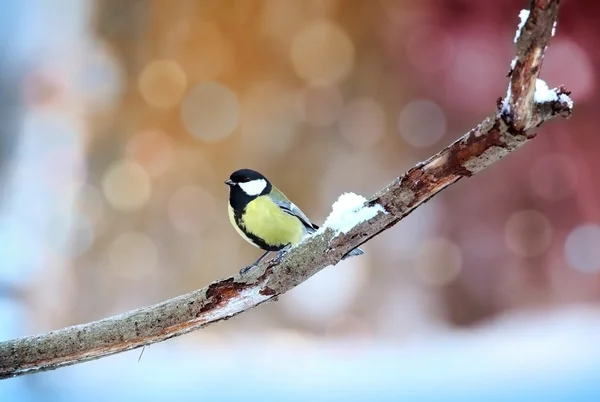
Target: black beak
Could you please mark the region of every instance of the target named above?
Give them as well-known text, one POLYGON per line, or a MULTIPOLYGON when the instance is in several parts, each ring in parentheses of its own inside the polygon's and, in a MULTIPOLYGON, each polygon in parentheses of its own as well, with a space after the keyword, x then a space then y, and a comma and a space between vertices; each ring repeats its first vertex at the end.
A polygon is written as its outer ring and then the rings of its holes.
POLYGON ((229 186, 233 186, 237 183, 234 182, 230 179, 229 179, 224 182, 224 183, 229 186))

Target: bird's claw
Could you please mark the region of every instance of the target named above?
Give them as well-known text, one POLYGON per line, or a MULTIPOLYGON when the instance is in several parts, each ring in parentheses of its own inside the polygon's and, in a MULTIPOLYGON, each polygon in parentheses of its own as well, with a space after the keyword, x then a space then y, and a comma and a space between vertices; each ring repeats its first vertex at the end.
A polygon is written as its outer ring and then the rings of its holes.
POLYGON ((273 259, 273 262, 277 264, 281 263, 282 260, 285 255, 291 248, 291 246, 289 245, 278 251, 276 255, 273 259))
MULTIPOLYGON (((291 249, 291 245, 288 244, 288 245, 279 251, 278 251, 276 255, 271 261, 274 264, 279 264, 282 260, 285 254, 291 249)), ((268 253, 266 253, 254 263, 243 268, 238 272, 242 276, 246 274, 251 270, 259 265, 262 260, 268 253)))
POLYGON ((272 261, 274 264, 278 264, 281 263, 282 260, 285 253, 279 252, 278 252, 276 256, 272 259, 272 261))

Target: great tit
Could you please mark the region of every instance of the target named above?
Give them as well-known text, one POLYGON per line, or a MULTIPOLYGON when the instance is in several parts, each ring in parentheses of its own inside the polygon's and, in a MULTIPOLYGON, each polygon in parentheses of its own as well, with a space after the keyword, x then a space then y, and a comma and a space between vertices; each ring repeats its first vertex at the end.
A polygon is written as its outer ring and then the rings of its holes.
MULTIPOLYGON (((259 172, 249 169, 241 169, 232 173, 226 183, 230 188, 228 210, 230 222, 242 238, 265 252, 256 262, 240 271, 241 275, 258 264, 271 252, 278 252, 277 258, 281 258, 285 251, 301 242, 304 237, 315 232, 319 227, 311 222, 308 217, 265 177, 259 172)), ((355 248, 342 258, 364 254, 360 248, 355 248)))

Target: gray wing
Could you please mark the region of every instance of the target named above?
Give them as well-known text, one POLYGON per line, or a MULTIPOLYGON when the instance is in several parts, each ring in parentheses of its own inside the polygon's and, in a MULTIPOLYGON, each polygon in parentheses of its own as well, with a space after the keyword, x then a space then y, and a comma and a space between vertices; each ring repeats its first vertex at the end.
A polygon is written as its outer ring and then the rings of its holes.
POLYGON ((311 222, 309 218, 294 204, 288 200, 284 200, 275 198, 274 197, 270 197, 274 203, 275 203, 285 212, 298 218, 304 225, 309 233, 311 233, 318 229, 319 227, 311 222))

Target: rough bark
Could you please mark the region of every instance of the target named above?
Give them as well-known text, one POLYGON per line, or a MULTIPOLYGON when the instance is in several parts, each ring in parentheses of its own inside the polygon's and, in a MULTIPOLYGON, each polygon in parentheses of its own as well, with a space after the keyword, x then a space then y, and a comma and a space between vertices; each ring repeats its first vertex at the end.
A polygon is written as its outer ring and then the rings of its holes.
POLYGON ((285 255, 281 261, 266 261, 246 275, 232 277, 216 281, 204 288, 157 304, 91 323, 70 327, 40 335, 12 340, 0 343, 0 379, 53 369, 95 359, 169 339, 234 316, 266 302, 271 301, 298 285, 325 267, 339 262, 344 254, 394 225, 418 207, 448 186, 463 178, 473 176, 535 137, 530 131, 555 116, 570 117, 572 106, 567 90, 561 87, 554 89, 558 100, 542 103, 534 103, 535 84, 557 15, 559 0, 531 0, 529 17, 516 43, 517 60, 510 74, 509 108, 502 108, 502 100, 497 101, 497 111, 472 130, 434 156, 412 168, 372 197, 367 204, 371 205, 380 204, 385 211, 357 225, 347 233, 336 236, 331 229, 308 239, 285 255))

